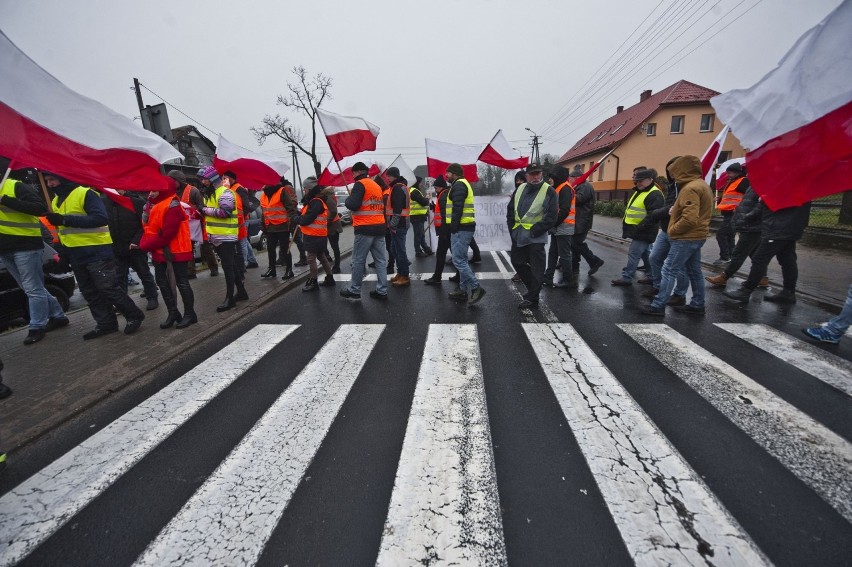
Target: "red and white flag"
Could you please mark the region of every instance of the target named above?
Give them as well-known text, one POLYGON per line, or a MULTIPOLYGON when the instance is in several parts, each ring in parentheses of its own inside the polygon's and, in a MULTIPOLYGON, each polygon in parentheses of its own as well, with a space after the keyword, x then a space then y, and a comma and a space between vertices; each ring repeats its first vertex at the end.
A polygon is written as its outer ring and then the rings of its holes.
MULTIPOLYGON (((388 168, 393 167, 399 168, 400 176, 405 178, 407 181, 409 186, 414 184, 416 181, 416 176, 414 172, 408 165, 405 161, 400 154, 395 159, 388 168)), ((388 170, 386 169, 383 174, 388 170)))
POLYGON ((506 169, 516 169, 525 168, 529 163, 529 158, 521 155, 521 153, 513 148, 511 146, 501 130, 498 130, 490 142, 486 146, 478 157, 478 160, 487 164, 506 169))
POLYGON ((730 159, 724 162, 720 165, 717 171, 717 177, 715 186, 717 191, 723 190, 727 182, 727 175, 726 171, 728 167, 736 163, 743 165, 746 165, 746 158, 744 157, 730 159))
POLYGON ((281 178, 291 169, 284 159, 265 154, 257 153, 232 143, 219 135, 216 148, 216 152, 213 159, 213 165, 220 174, 229 170, 236 174, 240 184, 250 189, 259 189, 266 185, 274 185, 279 183, 281 178))
POLYGON ((29 58, 4 34, 0 32, 0 149, 1 154, 20 166, 29 166, 53 172, 82 184, 102 187, 111 186, 134 190, 166 189, 168 179, 160 172, 160 163, 184 157, 166 141, 96 101, 72 91, 29 58))
POLYGON ((363 162, 369 167, 368 175, 372 177, 379 174, 381 171, 380 167, 374 162, 374 158, 370 156, 354 155, 345 158, 337 162, 332 158, 321 174, 318 180, 319 185, 335 187, 341 187, 349 185, 353 183, 354 177, 352 170, 352 166, 359 161, 363 162))
POLYGON ((380 131, 379 127, 359 117, 344 116, 325 111, 317 108, 317 114, 331 150, 333 157, 339 161, 346 157, 351 156, 363 151, 371 151, 376 149, 376 141, 380 131))
POLYGON ((592 166, 589 170, 584 173, 578 178, 574 181, 574 186, 577 186, 586 181, 599 167, 615 150, 615 148, 605 155, 592 166))
POLYGON ((730 129, 729 125, 725 125, 701 158, 702 172, 705 181, 709 184, 712 179, 713 173, 713 167, 717 162, 726 138, 730 129))
POLYGON ((802 36, 776 67, 751 88, 727 92, 710 100, 722 122, 727 123, 745 147, 751 149, 747 154, 749 178, 754 189, 773 210, 799 205, 815 198, 849 190, 852 186, 852 59, 849 52, 852 23, 852 1, 846 0, 822 21, 802 36))
POLYGON ((462 166, 465 179, 473 183, 478 180, 476 163, 484 148, 481 144, 468 146, 451 144, 430 139, 425 139, 428 175, 433 178, 446 173, 446 167, 453 163, 457 163, 462 166))

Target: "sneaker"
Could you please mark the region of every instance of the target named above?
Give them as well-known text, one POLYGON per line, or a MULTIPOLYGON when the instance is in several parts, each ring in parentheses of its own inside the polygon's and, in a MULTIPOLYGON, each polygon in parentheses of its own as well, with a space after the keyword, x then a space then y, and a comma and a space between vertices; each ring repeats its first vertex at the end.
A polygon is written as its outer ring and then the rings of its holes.
POLYGON ((70 322, 67 316, 62 316, 49 319, 45 327, 45 331, 48 332, 60 328, 68 326, 70 322))
POLYGON ((802 329, 802 333, 809 337, 818 341, 833 344, 838 344, 843 334, 834 334, 824 327, 820 326, 815 326, 802 329))
POLYGON ((292 270, 289 270, 281 277, 282 281, 286 281, 295 277, 295 275, 292 270))
POLYGON ((114 328, 109 328, 105 329, 101 328, 97 328, 84 334, 83 337, 84 340, 90 340, 94 339, 99 338, 106 335, 118 332, 118 327, 114 328))
POLYGON ((469 299, 467 293, 459 289, 453 291, 448 293, 448 297, 452 299, 463 300, 469 299))
POLYGON ((369 292, 369 296, 372 298, 380 300, 387 300, 388 298, 388 294, 386 293, 382 294, 375 290, 373 290, 369 292))
POLYGON ((604 260, 597 258, 588 271, 588 275, 592 275, 596 273, 604 264, 604 260))
POLYGON ((124 329, 124 334, 130 335, 138 331, 141 326, 144 317, 137 319, 132 319, 128 320, 124 329))
POLYGON ((351 291, 347 288, 344 289, 340 291, 340 296, 344 298, 350 299, 359 300, 361 299, 361 295, 359 293, 355 293, 351 291))
POLYGON ((675 307, 675 311, 683 313, 691 314, 704 315, 705 313, 705 307, 698 307, 687 304, 688 305, 680 305, 675 307))
POLYGON ((452 282, 457 283, 461 282, 460 281, 460 274, 456 274, 447 279, 452 282))
POLYGON ((22 344, 27 345, 33 344, 40 341, 44 339, 46 332, 44 327, 39 329, 30 329, 27 336, 24 340, 22 344))
POLYGON ((667 305, 672 306, 682 306, 686 305, 686 301, 685 296, 677 295, 672 295, 667 302, 667 305))
POLYGON ((472 290, 468 302, 469 305, 472 305, 480 301, 486 292, 482 287, 477 287, 472 290))
POLYGON ((727 264, 731 261, 730 258, 723 258, 721 257, 719 258, 713 262, 713 265, 717 266, 721 266, 725 264, 727 264))
POLYGON ((642 314, 656 316, 665 316, 665 307, 653 307, 652 305, 648 305, 641 308, 640 311, 642 314))

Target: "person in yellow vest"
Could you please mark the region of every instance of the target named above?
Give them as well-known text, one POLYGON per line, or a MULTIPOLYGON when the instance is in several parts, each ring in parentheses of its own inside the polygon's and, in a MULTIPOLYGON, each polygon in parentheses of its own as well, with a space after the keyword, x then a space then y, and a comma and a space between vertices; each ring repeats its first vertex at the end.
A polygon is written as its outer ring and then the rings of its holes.
POLYGON ((417 176, 415 183, 409 188, 410 198, 410 219, 414 241, 415 257, 426 257, 430 256, 434 253, 429 245, 427 245, 425 235, 425 228, 428 217, 429 207, 429 199, 425 196, 421 187, 423 179, 417 176))
POLYGON ((551 238, 555 245, 551 244, 551 250, 548 259, 548 266, 545 272, 543 285, 548 287, 565 288, 578 288, 578 283, 572 269, 573 263, 572 252, 576 221, 574 188, 569 182, 569 172, 566 168, 557 165, 550 168, 549 176, 557 196, 558 212, 555 226, 551 231, 551 238), (557 260, 561 268, 562 277, 561 281, 554 284, 554 278, 557 260))
POLYGON ((555 225, 558 213, 558 202, 555 190, 548 184, 543 181, 543 171, 541 165, 532 162, 526 169, 526 182, 518 186, 509 201, 507 208, 507 220, 512 240, 511 261, 527 290, 518 306, 522 309, 533 309, 538 307, 541 288, 544 280, 545 264, 545 246, 548 230, 555 225))
POLYGON ((722 223, 716 234, 716 239, 719 246, 719 258, 714 262, 714 266, 730 262, 735 243, 735 232, 733 224, 734 212, 741 202, 746 191, 750 186, 743 167, 740 163, 734 163, 726 168, 727 180, 723 193, 718 199, 716 209, 722 213, 722 223))
POLYGON ((95 191, 52 173, 44 172, 45 183, 54 191, 53 212, 45 215, 49 222, 57 227, 61 244, 66 251, 79 288, 96 323, 96 328, 82 335, 84 340, 95 339, 118 331, 118 323, 113 306, 126 318, 125 334, 135 333, 146 316, 121 288, 119 283, 108 224, 108 216, 103 202, 95 191))
POLYGON ((188 266, 193 260, 193 252, 189 226, 189 218, 182 206, 179 198, 175 191, 178 187, 176 182, 169 191, 150 193, 143 217, 144 233, 139 242, 139 248, 151 254, 155 270, 155 277, 168 313, 166 320, 159 325, 162 330, 175 326, 179 329, 185 328, 198 321, 194 308, 194 295, 188 276, 188 266), (174 288, 180 293, 183 306, 183 316, 178 309, 174 288))
MULTIPOLYGON (((47 213, 46 203, 35 187, 12 178, 7 178, 0 183, 0 260, 17 283, 27 296, 30 317, 28 333, 23 342, 28 345, 41 341, 50 330, 68 325, 69 321, 58 302, 45 288, 43 267, 44 245, 39 217, 47 213)), ((8 172, 8 160, 0 158, 0 176, 8 172)), ((0 393, 4 389, 0 383, 0 393)))
POLYGON ((450 185, 446 203, 447 207, 444 213, 444 222, 449 222, 450 245, 453 263, 460 275, 459 289, 449 293, 449 297, 453 299, 464 299, 471 305, 478 303, 485 293, 474 274, 468 261, 468 251, 476 229, 473 191, 471 185, 464 177, 464 171, 461 165, 457 163, 451 163, 447 168, 445 176, 450 185))
POLYGON ((387 299, 387 265, 388 259, 384 239, 386 229, 382 196, 382 190, 376 182, 368 177, 369 169, 364 162, 358 162, 352 166, 354 181, 352 191, 344 204, 352 213, 354 232, 354 241, 352 251, 352 272, 350 285, 339 293, 343 298, 361 300, 361 286, 366 269, 366 257, 369 252, 374 260, 378 282, 376 289, 370 292, 370 296, 379 300, 387 299))
POLYGON ((335 286, 331 264, 325 253, 327 244, 329 214, 328 207, 320 194, 323 187, 317 184, 317 178, 312 176, 303 180, 302 186, 305 193, 301 213, 295 217, 294 223, 300 227, 303 235, 303 243, 307 257, 310 275, 303 288, 303 292, 317 291, 319 286, 335 286), (326 275, 322 283, 318 284, 318 274, 317 259, 321 263, 326 275))
POLYGON ((277 254, 280 246, 282 252, 282 256, 286 256, 286 267, 284 280, 294 277, 292 270, 292 256, 287 252, 290 242, 291 222, 297 213, 295 203, 286 191, 284 185, 268 185, 263 187, 260 202, 262 213, 262 224, 267 243, 268 269, 260 277, 265 278, 277 278, 276 266, 278 261, 277 254))
POLYGON ((623 268, 621 278, 612 280, 611 285, 616 286, 628 286, 632 285, 640 260, 649 250, 651 245, 656 239, 658 228, 658 223, 648 221, 644 222, 649 213, 664 206, 665 198, 662 191, 656 186, 657 172, 653 169, 639 169, 634 174, 635 189, 627 204, 623 219, 623 238, 631 238, 631 244, 628 250, 627 265, 623 268))

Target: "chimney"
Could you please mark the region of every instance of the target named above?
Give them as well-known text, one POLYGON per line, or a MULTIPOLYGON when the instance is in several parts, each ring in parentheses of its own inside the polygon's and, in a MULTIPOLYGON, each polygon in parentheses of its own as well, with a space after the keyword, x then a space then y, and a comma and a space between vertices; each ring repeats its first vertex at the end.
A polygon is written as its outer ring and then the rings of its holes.
POLYGON ((652 96, 652 91, 650 90, 644 90, 640 95, 640 102, 643 102, 652 96))
POLYGON ((617 114, 622 112, 624 110, 624 106, 617 106, 616 114, 617 112, 617 114))

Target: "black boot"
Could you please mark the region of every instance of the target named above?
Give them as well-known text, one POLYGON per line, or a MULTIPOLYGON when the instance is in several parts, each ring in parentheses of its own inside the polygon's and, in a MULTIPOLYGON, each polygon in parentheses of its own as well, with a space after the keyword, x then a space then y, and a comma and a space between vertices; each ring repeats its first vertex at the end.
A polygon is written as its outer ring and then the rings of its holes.
POLYGON ((723 295, 733 300, 743 303, 747 303, 749 302, 752 291, 751 289, 744 287, 735 290, 723 291, 723 295))
POLYGON ((319 287, 317 281, 317 279, 313 278, 309 278, 306 282, 302 290, 304 292, 317 291, 319 287))
POLYGON ((776 303, 787 304, 792 304, 796 303, 796 299, 795 290, 783 289, 777 293, 770 295, 764 296, 764 301, 776 303))
POLYGON ((303 267, 308 265, 307 260, 305 257, 301 257, 299 261, 294 264, 295 267, 303 267))
POLYGON ((288 269, 282 277, 281 279, 284 281, 294 278, 295 276, 294 272, 290 269, 288 269))
POLYGON ((334 279, 333 276, 329 275, 326 275, 323 281, 320 285, 320 286, 329 287, 337 285, 334 279))
POLYGON ((267 269, 267 271, 262 274, 261 275, 262 278, 273 278, 277 276, 276 270, 274 266, 274 265, 267 269))
POLYGON ((232 297, 227 297, 224 302, 217 307, 217 312, 223 312, 231 309, 236 306, 236 300, 232 297))
POLYGON ((167 329, 172 327, 176 323, 181 320, 182 316, 177 310, 170 310, 167 318, 164 322, 159 325, 161 329, 167 329))
POLYGON ((182 329, 187 327, 198 322, 197 314, 193 311, 187 311, 184 316, 176 325, 176 329, 182 329))

